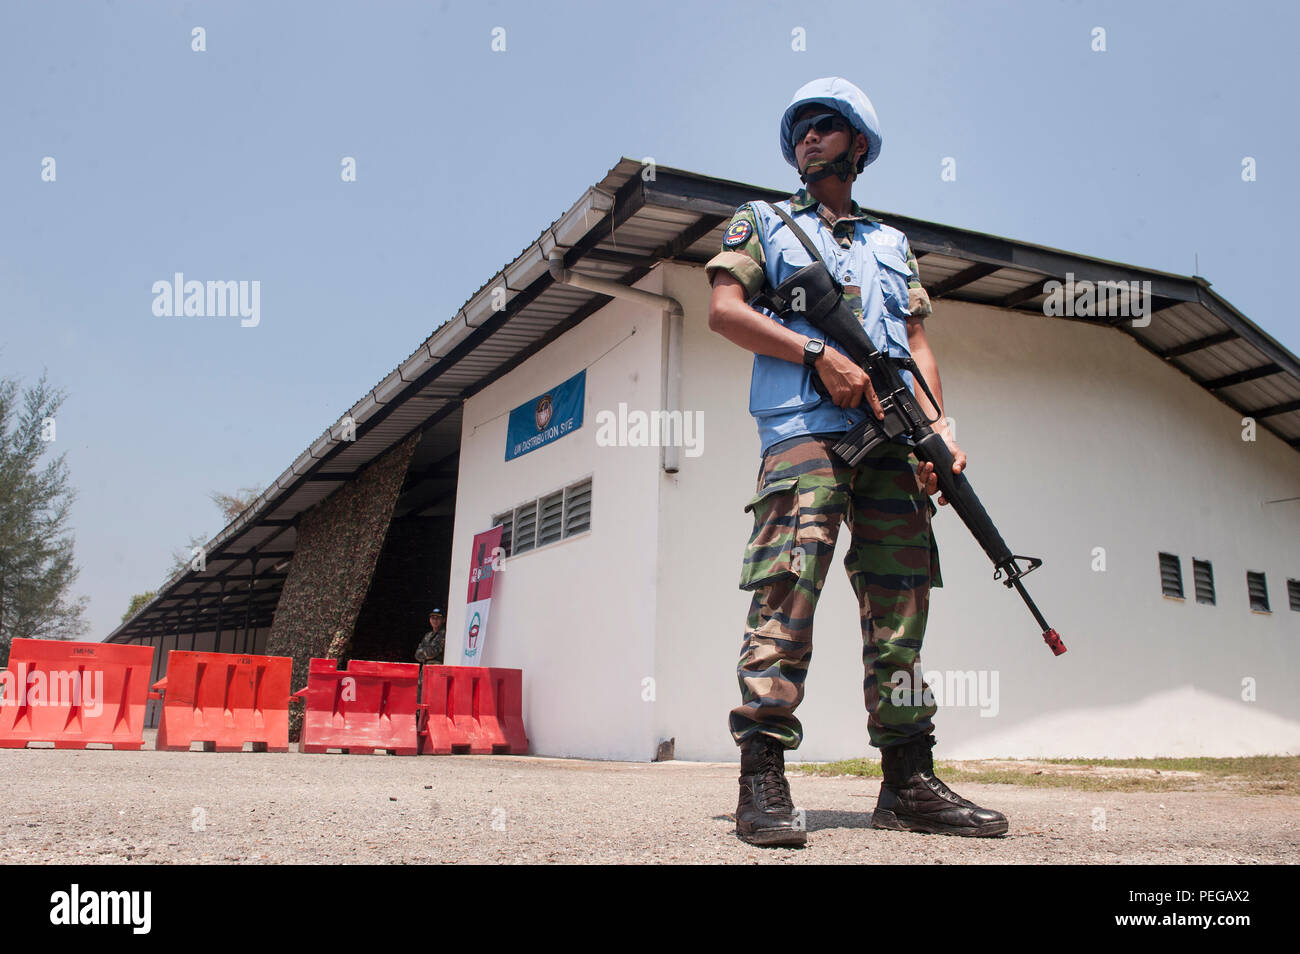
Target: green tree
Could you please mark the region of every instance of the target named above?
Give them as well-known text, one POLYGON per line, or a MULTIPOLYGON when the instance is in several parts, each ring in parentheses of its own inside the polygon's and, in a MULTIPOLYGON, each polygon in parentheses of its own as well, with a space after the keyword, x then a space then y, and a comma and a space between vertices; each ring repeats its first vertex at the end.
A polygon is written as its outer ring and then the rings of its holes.
POLYGON ((121 621, 124 622, 132 616, 142 607, 155 597, 157 591, 146 591, 148 592, 133 595, 130 601, 128 608, 122 617, 121 621))
POLYGON ((49 387, 44 373, 38 382, 21 393, 17 379, 0 379, 0 666, 7 665, 10 644, 14 637, 72 639, 84 634, 89 625, 84 617, 87 598, 73 598, 70 591, 78 573, 73 556, 73 539, 67 525, 74 493, 68 485, 68 472, 64 453, 41 464, 56 436, 55 417, 66 395, 61 390, 49 387))

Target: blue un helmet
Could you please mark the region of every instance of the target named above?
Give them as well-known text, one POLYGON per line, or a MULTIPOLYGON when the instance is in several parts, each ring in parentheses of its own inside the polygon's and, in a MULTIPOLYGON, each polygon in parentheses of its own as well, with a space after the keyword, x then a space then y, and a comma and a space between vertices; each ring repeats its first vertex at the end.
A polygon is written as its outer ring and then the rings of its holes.
POLYGON ((852 168, 850 161, 852 146, 838 157, 828 162, 817 160, 809 164, 810 168, 822 161, 821 168, 811 172, 798 169, 794 144, 792 137, 795 115, 801 107, 810 104, 821 104, 842 115, 855 131, 866 135, 869 147, 855 168, 859 173, 879 156, 882 144, 878 118, 869 99, 856 85, 841 77, 826 77, 811 81, 799 89, 782 116, 780 133, 782 153, 785 159, 800 172, 801 182, 810 183, 833 173, 846 182, 852 168))

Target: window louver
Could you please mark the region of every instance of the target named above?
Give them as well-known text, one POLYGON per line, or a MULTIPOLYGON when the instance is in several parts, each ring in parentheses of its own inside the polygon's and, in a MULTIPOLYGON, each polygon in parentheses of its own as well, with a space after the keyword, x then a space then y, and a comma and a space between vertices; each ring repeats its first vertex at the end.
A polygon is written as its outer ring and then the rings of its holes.
POLYGON ((565 490, 564 523, 564 537, 589 530, 591 521, 591 480, 587 479, 571 486, 565 490))
POLYGON ((1270 612, 1269 607, 1265 574, 1261 572, 1247 571, 1247 581, 1250 606, 1253 611, 1270 612))
POLYGON ((537 501, 533 501, 516 509, 514 515, 513 553, 522 553, 534 549, 536 545, 537 501))
POLYGON ((1216 600, 1211 562, 1193 559, 1194 573, 1194 585, 1197 602, 1215 606, 1216 600))
POLYGON ((546 546, 590 529, 592 484, 590 477, 493 517, 493 526, 501 525, 503 529, 501 545, 508 557, 546 546))
POLYGON ((563 510, 563 492, 557 492, 542 499, 540 513, 538 541, 538 546, 543 546, 561 539, 563 526, 562 516, 563 510))
POLYGON ((1165 596, 1184 598, 1184 593, 1181 575, 1180 559, 1175 555, 1160 552, 1159 559, 1162 591, 1165 596))

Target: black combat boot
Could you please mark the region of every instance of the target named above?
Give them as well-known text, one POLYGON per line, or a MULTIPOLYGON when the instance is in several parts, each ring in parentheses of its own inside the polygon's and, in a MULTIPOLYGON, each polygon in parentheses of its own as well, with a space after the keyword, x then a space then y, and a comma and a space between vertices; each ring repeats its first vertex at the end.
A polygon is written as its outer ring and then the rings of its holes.
POLYGON ((784 745, 777 739, 760 733, 750 737, 741 745, 741 764, 739 784, 739 800, 736 812, 736 832, 741 839, 752 844, 766 846, 803 846, 807 842, 802 818, 796 815, 787 781, 784 775, 784 745))
POLYGON ((876 828, 977 837, 997 836, 1008 832, 1007 817, 996 811, 982 808, 953 792, 934 775, 931 751, 934 741, 931 735, 907 743, 881 749, 883 779, 872 823, 876 828))

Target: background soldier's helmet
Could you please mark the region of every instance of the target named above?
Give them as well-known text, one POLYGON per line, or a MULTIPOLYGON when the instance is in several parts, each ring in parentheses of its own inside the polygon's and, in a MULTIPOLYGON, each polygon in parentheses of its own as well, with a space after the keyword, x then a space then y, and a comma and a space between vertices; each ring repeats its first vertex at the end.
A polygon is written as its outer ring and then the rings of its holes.
POLYGON ((849 168, 848 160, 852 153, 852 148, 824 166, 820 172, 807 176, 798 167, 792 136, 794 117, 801 107, 810 104, 821 104, 843 115, 855 131, 866 135, 869 147, 855 168, 859 173, 879 156, 882 144, 879 122, 870 100, 856 85, 840 77, 827 77, 811 81, 799 89, 782 116, 780 134, 782 153, 787 162, 798 170, 803 181, 813 181, 833 172, 847 180, 849 168), (842 162, 842 168, 835 167, 842 162))

